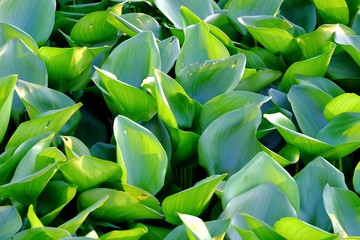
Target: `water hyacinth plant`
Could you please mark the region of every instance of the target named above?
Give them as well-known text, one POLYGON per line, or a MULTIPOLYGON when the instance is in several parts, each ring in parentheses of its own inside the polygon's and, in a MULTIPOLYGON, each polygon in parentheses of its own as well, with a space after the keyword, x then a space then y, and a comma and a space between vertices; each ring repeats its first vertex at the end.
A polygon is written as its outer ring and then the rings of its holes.
POLYGON ((0 239, 250 239, 360 239, 360 165, 359 161, 360 129, 360 0, 148 0, 0 0, 0 239))

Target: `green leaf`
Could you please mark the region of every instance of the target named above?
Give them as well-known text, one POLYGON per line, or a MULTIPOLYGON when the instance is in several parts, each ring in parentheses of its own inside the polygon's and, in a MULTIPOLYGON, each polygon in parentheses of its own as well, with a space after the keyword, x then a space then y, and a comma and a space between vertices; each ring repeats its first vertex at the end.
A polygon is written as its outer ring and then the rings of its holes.
POLYGON ((240 17, 245 16, 268 15, 272 15, 272 16, 276 15, 283 1, 284 0, 267 0, 263 1, 249 0, 242 0, 240 1, 230 0, 227 6, 228 6, 229 12, 228 10, 228 15, 229 17, 238 29, 242 34, 246 34, 246 31, 243 26, 239 24, 238 19, 240 17))
POLYGON ((294 179, 273 159, 268 155, 262 152, 260 152, 244 167, 239 171, 230 177, 226 183, 223 191, 222 202, 223 207, 226 207, 233 198, 250 190, 262 184, 269 182, 273 183, 280 190, 286 195, 293 207, 297 213, 299 211, 300 199, 298 188, 296 183, 294 179))
POLYGON ((322 230, 311 225, 296 218, 291 217, 287 217, 282 219, 275 223, 274 228, 277 232, 288 239, 298 240, 313 239, 319 239, 334 240, 339 239, 339 236, 334 234, 329 233, 322 230))
POLYGON ((307 76, 322 77, 324 76, 326 72, 331 58, 333 53, 336 46, 333 42, 325 42, 322 48, 322 52, 318 55, 310 58, 293 63, 286 71, 284 75, 281 83, 281 87, 287 92, 293 84, 298 83, 296 79, 296 75, 299 74, 307 76))
POLYGON ((49 240, 66 238, 67 237, 71 237, 71 234, 67 231, 58 228, 50 227, 42 227, 40 228, 34 228, 25 230, 18 233, 12 236, 11 239, 16 240, 34 239, 38 239, 49 240))
POLYGON ((117 145, 117 160, 122 170, 122 182, 139 187, 153 194, 156 193, 163 187, 168 163, 168 159, 166 153, 158 139, 148 130, 140 125, 123 116, 119 115, 115 120, 114 125, 114 133, 117 145), (143 146, 140 148, 137 146, 143 146))
POLYGON ((26 32, 34 38, 38 45, 42 45, 46 42, 50 35, 53 29, 55 17, 56 4, 56 0, 40 0, 37 4, 33 4, 25 0, 5 0, 1 2, 0 17, 0 22, 4 22, 15 26, 21 29, 26 32))
POLYGON ((146 14, 142 13, 127 13, 120 15, 115 14, 111 12, 108 18, 109 23, 110 23, 122 32, 126 34, 131 37, 132 37, 142 32, 147 31, 151 31, 157 39, 162 39, 162 31, 161 27, 157 21, 152 17, 146 14))
POLYGON ((213 175, 199 182, 192 187, 175 194, 166 197, 162 203, 162 207, 166 217, 167 222, 179 225, 183 222, 179 219, 178 213, 187 214, 195 216, 199 216, 205 209, 210 201, 219 183, 225 178, 226 174, 221 175, 213 175))
POLYGON ((120 181, 122 172, 120 167, 118 164, 108 161, 89 156, 81 156, 83 157, 74 158, 70 160, 60 168, 60 170, 68 183, 74 184, 78 186, 78 191, 82 192, 87 189, 96 187, 103 182, 110 181, 120 181))
POLYGON ((74 198, 77 191, 77 187, 76 186, 63 181, 50 181, 46 186, 38 198, 36 206, 37 212, 39 216, 41 216, 40 220, 45 226, 49 225, 66 205, 74 198))
POLYGON ((210 240, 212 239, 208 230, 204 222, 199 218, 191 215, 178 213, 180 214, 178 214, 182 222, 184 223, 189 239, 199 239, 210 240))
POLYGON ((22 221, 20 216, 15 207, 11 206, 0 206, 0 238, 3 239, 7 239, 9 238, 18 231, 19 231, 22 225, 22 221))
POLYGON ((120 81, 138 88, 144 79, 151 75, 152 75, 153 68, 161 69, 161 59, 159 49, 156 43, 156 40, 152 32, 143 32, 123 42, 116 47, 105 61, 101 68, 114 74, 120 81))
POLYGON ((244 91, 233 91, 231 92, 222 94, 217 96, 210 100, 202 106, 199 117, 200 127, 202 132, 215 120, 224 114, 233 110, 241 108, 251 104, 256 104, 260 107, 266 102, 270 100, 270 98, 266 96, 260 94, 244 91))
POLYGON ((179 83, 164 73, 156 69, 155 68, 155 72, 156 102, 157 100, 159 118, 168 126, 174 128, 180 127, 181 128, 190 128, 192 124, 195 114, 195 107, 192 99, 188 96, 186 91, 182 87, 179 83))
POLYGON ((180 51, 180 45, 179 40, 175 37, 173 36, 158 42, 159 52, 160 50, 161 64, 161 69, 164 73, 168 73, 171 70, 175 63, 179 55, 180 51))
POLYGON ((360 232, 359 226, 360 222, 359 215, 360 217, 360 208, 359 210, 360 201, 359 197, 353 192, 346 189, 333 187, 326 185, 324 190, 323 197, 324 204, 326 211, 330 218, 333 224, 334 232, 341 234, 342 229, 345 233, 345 237, 346 235, 353 236, 359 236, 360 232))
POLYGON ((210 0, 197 1, 185 0, 177 0, 169 2, 170 1, 162 0, 155 0, 154 2, 158 9, 174 24, 176 28, 184 28, 185 26, 181 18, 180 10, 181 6, 184 6, 199 17, 199 18, 204 19, 208 16, 213 14, 214 12, 210 0))
POLYGON ((153 198, 150 193, 143 192, 140 196, 135 196, 130 193, 126 191, 118 191, 114 189, 102 188, 97 188, 88 190, 80 194, 77 201, 77 205, 79 209, 83 209, 94 203, 99 200, 103 196, 109 196, 108 200, 99 208, 91 213, 91 216, 102 221, 106 221, 112 223, 118 223, 127 220, 155 219, 162 219, 163 217, 162 213, 157 211, 158 207, 157 205, 157 209, 152 208, 152 206, 142 202, 150 198, 153 198))
POLYGON ((43 223, 40 220, 37 216, 34 210, 34 208, 32 204, 31 204, 28 209, 27 217, 30 223, 32 229, 33 228, 37 228, 44 227, 43 223))
POLYGON ((245 16, 238 19, 241 24, 243 24, 253 37, 253 38, 264 46, 268 50, 273 53, 279 53, 286 56, 292 55, 293 59, 299 49, 294 39, 295 33, 296 35, 296 30, 292 24, 286 20, 277 17, 269 16, 245 16))
POLYGON ((356 166, 354 173, 353 180, 353 185, 356 192, 359 193, 360 191, 360 161, 356 166))
MULTIPOLYGON (((271 227, 266 223, 260 220, 253 216, 249 215, 245 213, 240 213, 232 218, 232 224, 236 230, 240 229, 254 233, 258 239, 268 239, 279 240, 283 240, 286 239, 279 234, 271 227)), ((234 230, 230 228, 228 232, 227 231, 227 235, 233 237, 231 238, 237 237, 237 233, 235 232, 234 234, 234 230)))
POLYGON ((348 24, 349 20, 349 10, 347 4, 345 0, 313 0, 313 2, 321 19, 322 19, 324 23, 340 23, 346 25, 348 24))
POLYGON ((112 38, 116 36, 116 28, 111 25, 111 24, 107 22, 108 15, 111 14, 109 10, 105 11, 98 11, 87 14, 76 22, 71 31, 70 36, 75 42, 82 44, 92 44, 105 41, 112 38))
POLYGON ((345 93, 333 99, 325 106, 324 111, 324 115, 327 120, 330 121, 342 113, 347 112, 360 112, 360 98, 357 94, 351 93, 345 93))
POLYGON ((144 91, 138 88, 121 81, 117 79, 115 75, 107 71, 96 68, 96 70, 102 81, 112 101, 116 108, 116 113, 121 114, 135 121, 149 121, 156 113, 156 103, 154 99, 148 94, 144 91))
MULTIPOLYGON (((61 92, 78 90, 86 86, 86 84, 90 81, 89 77, 92 69, 90 64, 96 56, 92 50, 86 47, 63 48, 57 47, 49 47, 45 46, 40 48, 38 52, 39 57, 45 62, 49 76, 49 86, 61 92)), ((107 49, 104 46, 103 50, 107 49)))
POLYGON ((322 229, 330 231, 332 227, 330 219, 326 212, 322 202, 323 196, 323 190, 326 184, 335 187, 347 188, 345 182, 343 173, 338 170, 322 157, 318 157, 305 166, 294 178, 298 185, 300 196, 300 206, 299 219, 322 229))
POLYGON ((124 230, 115 230, 102 235, 100 238, 100 240, 111 240, 115 239, 122 240, 122 239, 127 240, 127 239, 132 240, 136 240, 147 234, 148 230, 146 226, 140 223, 137 223, 132 229, 124 230))
POLYGON ((80 157, 85 156, 89 156, 91 155, 90 151, 87 147, 82 141, 75 137, 69 136, 61 136, 62 140, 64 144, 66 155, 69 160, 80 157))
POLYGON ((211 34, 209 28, 205 22, 201 22, 198 24, 196 24, 186 27, 184 31, 185 35, 185 40, 183 45, 181 49, 176 63, 175 68, 176 75, 179 75, 182 69, 184 69, 188 65, 193 63, 197 63, 203 62, 207 60, 216 60, 221 58, 225 58, 230 56, 228 51, 221 41, 211 34), (199 53, 198 49, 203 49, 199 53))
POLYGON ((360 64, 360 51, 359 36, 355 35, 346 35, 337 31, 335 34, 335 43, 339 44, 353 59, 359 66, 360 64))
POLYGON ((182 86, 189 95, 190 97, 203 104, 204 103, 216 96, 223 93, 232 91, 239 83, 244 71, 245 65, 245 55, 241 54, 237 54, 235 55, 217 60, 209 60, 202 62, 196 62, 185 66, 177 77, 176 79, 182 86))
POLYGON ((316 10, 315 6, 314 5, 311 1, 307 0, 306 1, 302 0, 297 0, 293 1, 285 1, 281 4, 280 11, 283 16, 290 21, 300 26, 306 30, 306 32, 310 32, 313 31, 316 26, 317 21, 316 10))
POLYGON ((295 218, 297 215, 296 210, 290 201, 287 195, 283 192, 275 185, 271 182, 267 182, 259 185, 247 191, 242 193, 231 199, 222 213, 221 212, 220 218, 231 218, 235 216, 240 213, 245 213, 250 215, 266 223, 272 227, 274 223, 282 218, 290 216, 295 218), (268 209, 265 212, 264 209, 268 209))
POLYGON ((262 90, 264 88, 268 86, 273 82, 278 79, 283 75, 280 71, 276 71, 267 69, 265 70, 260 70, 256 71, 249 76, 244 76, 236 87, 235 90, 239 90, 253 92, 258 92, 262 90))
POLYGON ((97 201, 78 213, 75 217, 62 224, 58 227, 58 229, 62 229, 67 231, 72 235, 74 235, 78 229, 83 223, 90 213, 94 211, 104 205, 104 203, 108 200, 109 196, 103 196, 97 201))
POLYGON ((0 129, 0 144, 3 139, 6 133, 10 118, 11 110, 12 106, 14 89, 17 79, 17 75, 11 75, 9 76, 0 78, 0 126, 2 126, 0 129))
POLYGON ((35 41, 31 36, 22 30, 13 25, 3 22, 1 23, 0 24, 0 46, 1 46, 11 39, 13 38, 17 38, 22 40, 34 53, 37 53, 38 49, 37 43, 35 41))
POLYGON ((334 98, 340 95, 345 93, 343 89, 341 88, 335 83, 329 79, 320 77, 311 77, 303 76, 299 75, 298 77, 297 75, 297 79, 301 85, 307 85, 314 86, 319 88, 330 95, 330 96, 334 98))
POLYGON ((306 85, 293 85, 290 89, 288 94, 288 98, 297 121, 301 129, 302 133, 311 137, 315 137, 320 130, 328 123, 324 116, 323 112, 325 107, 333 98, 325 92, 318 88, 306 85))
POLYGON ((258 141, 256 138, 256 132, 261 120, 260 108, 254 104, 231 111, 222 115, 210 124, 201 135, 198 148, 199 160, 200 165, 204 167, 210 175, 220 173, 227 173, 231 176, 247 164, 260 150, 260 146, 258 141), (246 141, 239 145, 239 140, 246 139, 246 141))
POLYGON ((82 105, 80 102, 70 107, 64 108, 57 110, 51 110, 39 115, 35 118, 31 120, 21 123, 12 136, 6 146, 6 150, 14 146, 16 147, 20 145, 27 140, 34 137, 45 133, 52 132, 58 133, 65 124, 70 118, 82 105))

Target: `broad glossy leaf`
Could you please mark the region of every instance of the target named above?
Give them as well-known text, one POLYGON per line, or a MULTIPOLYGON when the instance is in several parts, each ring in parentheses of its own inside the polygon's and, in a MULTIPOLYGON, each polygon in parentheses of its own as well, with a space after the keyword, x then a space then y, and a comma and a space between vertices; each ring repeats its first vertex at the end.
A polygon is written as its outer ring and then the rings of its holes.
POLYGON ((38 45, 42 45, 46 42, 50 35, 53 29, 55 17, 56 4, 56 0, 41 0, 36 3, 38 4, 32 4, 31 2, 24 0, 5 0, 1 2, 0 17, 0 22, 3 22, 11 24, 21 29, 26 32, 34 38, 38 45))
POLYGON ((127 240, 127 239, 132 240, 136 240, 147 234, 148 230, 146 226, 144 224, 138 223, 132 228, 127 230, 115 230, 102 235, 101 234, 100 240, 111 240, 115 239, 122 240, 122 239, 127 240))
POLYGON ((1 186, 0 187, 0 197, 9 197, 17 200, 25 205, 28 205, 36 202, 36 200, 46 185, 54 175, 59 167, 60 163, 56 162, 28 176, 1 186))
POLYGON ((168 73, 171 70, 175 63, 179 55, 180 51, 180 44, 178 39, 174 36, 173 36, 158 42, 159 52, 160 50, 161 64, 161 69, 164 73, 168 73))
POLYGON ((156 69, 155 68, 155 72, 156 102, 157 100, 159 118, 167 125, 174 128, 180 127, 181 128, 190 128, 192 124, 195 114, 195 107, 192 99, 188 96, 186 91, 182 87, 179 83, 164 73, 156 69))
POLYGON ((23 41, 17 38, 12 38, 0 47, 0 62, 1 66, 0 73, 0 77, 6 76, 12 74, 18 74, 18 78, 26 81, 43 85, 47 85, 47 70, 44 61, 39 58, 23 41))
POLYGON ((353 183, 354 189, 358 194, 360 191, 360 161, 356 166, 354 173, 353 179, 353 183))
POLYGON ((307 76, 322 77, 324 76, 326 72, 336 45, 332 42, 326 42, 324 45, 320 54, 314 57, 304 60, 299 61, 292 64, 287 70, 284 75, 281 83, 281 87, 287 92, 293 84, 298 83, 296 79, 296 75, 299 74, 307 76))
POLYGON ((96 68, 96 70, 106 88, 106 90, 109 94, 116 109, 116 114, 121 114, 135 121, 149 121, 156 113, 156 104, 155 100, 148 94, 144 91, 127 83, 117 79, 115 75, 107 71, 96 68))
POLYGON ((277 153, 273 151, 267 147, 265 145, 261 144, 261 150, 267 154, 283 167, 293 164, 299 161, 300 157, 300 152, 298 148, 290 144, 287 144, 278 152, 277 153))
POLYGON ((245 16, 238 19, 241 24, 243 24, 253 37, 254 39, 260 43, 267 49, 273 53, 281 53, 281 54, 289 57, 290 53, 294 59, 296 53, 299 49, 294 39, 295 33, 296 35, 296 30, 292 24, 286 20, 281 19, 277 17, 269 16, 245 16))
POLYGON ((269 183, 264 183, 238 195, 230 200, 226 207, 220 216, 220 218, 231 218, 235 216, 240 213, 245 213, 250 215, 266 223, 271 226, 277 221, 284 217, 296 217, 297 215, 296 211, 289 199, 278 187, 271 182, 267 182, 269 183))
POLYGON ((111 72, 121 81, 135 87, 140 87, 143 80, 152 74, 152 68, 161 69, 161 59, 159 49, 156 43, 156 40, 152 32, 142 32, 118 45, 111 53, 102 66, 101 69, 111 72))
POLYGON ((142 13, 126 13, 121 15, 117 15, 111 12, 108 17, 108 21, 114 26, 122 32, 126 34, 131 37, 132 37, 142 32, 147 31, 151 31, 157 39, 162 39, 162 31, 161 27, 157 21, 152 17, 146 14, 142 13))
POLYGON ((185 35, 185 40, 183 45, 181 49, 176 63, 175 68, 176 75, 179 75, 182 69, 183 69, 190 64, 203 62, 209 60, 214 60, 229 57, 229 53, 223 43, 210 33, 210 29, 205 22, 202 22, 186 27, 184 31, 185 35), (199 53, 198 49, 203 49, 199 53))
POLYGON ((90 213, 94 211, 104 205, 104 203, 108 200, 109 196, 103 196, 97 201, 89 206, 88 206, 77 214, 75 217, 60 225, 58 228, 61 229, 68 231, 72 235, 74 235, 78 229, 83 223, 90 213))
POLYGON ((248 76, 244 76, 236 87, 235 90, 249 91, 252 92, 258 92, 268 86, 273 82, 278 79, 283 75, 280 71, 276 71, 269 69, 265 69, 267 70, 259 70, 254 72, 248 76))
POLYGON ((3 239, 8 239, 20 229, 22 225, 22 220, 20 216, 15 207, 11 206, 1 206, 0 209, 0 238, 3 239))
POLYGON ((239 24, 238 19, 239 17, 246 16, 267 15, 271 15, 273 16, 278 12, 283 0, 267 0, 263 1, 249 0, 230 0, 227 6, 229 10, 228 15, 231 20, 235 24, 242 34, 246 34, 246 30, 243 26, 239 24))
POLYGON ((176 79, 182 86, 189 95, 191 97, 202 104, 216 96, 223 93, 232 91, 238 84, 243 74, 246 60, 244 54, 239 54, 217 60, 209 60, 202 62, 198 62, 187 65, 180 72, 176 79))
POLYGON ((28 209, 27 217, 30 223, 32 229, 33 228, 37 228, 44 227, 43 223, 40 220, 36 214, 34 210, 34 206, 31 204, 28 209))
POLYGON ((108 195, 109 197, 107 201, 99 208, 91 213, 91 216, 102 221, 107 221, 111 223, 118 223, 127 220, 155 219, 163 219, 163 214, 152 208, 142 201, 148 199, 150 194, 144 194, 138 198, 134 196, 126 191, 118 191, 114 189, 104 188, 97 188, 88 190, 80 194, 77 201, 77 205, 79 209, 83 209, 94 203, 104 196, 108 195))
POLYGON ((150 131, 138 124, 123 116, 119 115, 115 120, 114 125, 114 133, 117 145, 117 160, 122 170, 122 182, 139 187, 153 194, 157 193, 163 186, 165 178, 168 161, 167 154, 159 141, 150 131))
POLYGON ((63 181, 50 181, 46 186, 42 192, 37 200, 36 209, 41 221, 45 226, 49 225, 65 206, 74 198, 78 188, 74 185, 63 181))
POLYGON ((162 203, 162 207, 167 221, 174 224, 180 225, 182 222, 177 213, 188 214, 195 216, 198 216, 204 211, 211 199, 219 183, 225 178, 226 174, 221 175, 213 175, 199 182, 194 186, 190 188, 166 197, 162 203))
POLYGON ((121 169, 119 165, 113 162, 96 158, 89 156, 81 156, 83 157, 74 158, 70 160, 60 168, 60 170, 68 183, 74 184, 78 186, 78 191, 82 192, 87 189, 95 187, 99 185, 103 182, 110 181, 120 181, 122 173, 121 169))
POLYGON ((247 231, 254 233, 257 238, 260 239, 282 240, 286 239, 279 234, 271 227, 266 223, 255 217, 247 214, 245 213, 240 213, 232 218, 232 224, 235 229, 231 228, 228 230, 227 234, 230 238, 231 239, 236 239, 238 238, 237 234, 235 230, 241 229, 247 231))
POLYGON ((244 167, 239 171, 230 177, 226 183, 223 191, 222 202, 223 207, 225 208, 233 198, 250 190, 262 184, 269 182, 273 183, 276 187, 286 195, 293 207, 297 213, 299 211, 300 199, 298 188, 296 183, 294 179, 273 159, 268 155, 262 152, 260 152, 244 167))
POLYGON ((324 190, 323 197, 324 205, 327 213, 332 221, 334 230, 335 233, 339 233, 343 229, 347 235, 352 236, 359 236, 360 232, 359 225, 360 225, 360 221, 359 217, 360 213, 360 200, 358 196, 353 192, 346 189, 333 187, 326 185, 324 190))
POLYGON ((335 42, 341 46, 354 60, 359 66, 360 64, 360 47, 359 40, 360 40, 359 36, 355 35, 345 35, 339 31, 335 33, 335 42))
POLYGON ((186 229, 187 234, 189 237, 189 239, 201 239, 208 240, 212 239, 210 233, 202 219, 188 214, 182 214, 180 213, 178 214, 181 220, 184 224, 186 229))
POLYGON ((15 240, 36 239, 42 239, 47 240, 60 239, 64 238, 71 237, 71 234, 67 231, 58 228, 50 227, 41 227, 39 228, 34 228, 25 230, 18 233, 12 236, 11 239, 15 240))
POLYGON ((298 240, 313 239, 318 239, 335 240, 339 239, 339 236, 328 232, 326 232, 318 228, 300 220, 296 218, 291 217, 287 217, 282 219, 275 223, 274 228, 277 232, 288 239, 298 240))
POLYGON ((89 79, 91 71, 91 63, 96 56, 92 50, 86 47, 61 48, 59 47, 49 47, 45 46, 40 48, 38 52, 39 57, 45 62, 49 76, 49 85, 50 87, 59 91, 64 92, 69 90, 73 91, 78 90, 86 86, 90 79, 89 79))
POLYGON ((0 129, 0 144, 3 139, 7 130, 8 125, 9 123, 11 111, 12 106, 14 89, 17 79, 17 75, 11 75, 4 77, 0 78, 0 126, 2 126, 0 129))
POLYGON ((340 23, 345 25, 348 24, 349 20, 349 10, 347 4, 345 0, 313 0, 313 2, 321 19, 322 19, 324 23, 340 23))
POLYGON ((57 110, 51 110, 39 115, 35 118, 31 120, 21 123, 12 136, 6 145, 6 149, 10 148, 13 146, 20 146, 22 143, 31 138, 45 133, 52 132, 58 133, 70 118, 82 105, 80 102, 75 105, 57 110))
POLYGON ((325 106, 324 111, 324 115, 327 120, 330 121, 342 113, 347 112, 360 112, 360 98, 357 94, 351 93, 345 93, 333 99, 325 106))
POLYGON ((292 1, 284 1, 281 5, 280 10, 281 14, 285 17, 290 21, 300 26, 306 30, 306 32, 310 32, 313 31, 316 26, 317 21, 316 10, 315 6, 314 5, 311 1, 307 0, 294 0, 292 1))
POLYGON ((276 128, 288 144, 291 144, 297 147, 300 151, 302 153, 313 155, 317 155, 333 148, 325 142, 319 140, 297 132, 295 125, 291 121, 291 120, 286 117, 281 113, 275 113, 273 114, 264 114, 264 118, 265 118, 276 127, 276 128))
POLYGON ((13 38, 17 38, 21 40, 35 53, 37 53, 38 49, 37 43, 35 41, 31 36, 19 28, 13 25, 3 22, 1 23, 0 24, 0 46, 1 46, 11 39, 13 38))
POLYGON ((345 93, 343 89, 341 88, 335 83, 329 79, 320 77, 310 77, 297 75, 299 76, 296 77, 300 84, 303 85, 307 85, 314 86, 319 88, 330 95, 330 96, 334 98, 340 95, 345 93))
POLYGON ((290 89, 288 94, 288 98, 298 124, 299 124, 301 131, 306 135, 311 137, 315 137, 320 130, 328 123, 324 116, 323 112, 325 107, 332 99, 330 95, 318 88, 306 85, 293 85, 290 89))
POLYGON ((231 176, 247 164, 260 150, 260 146, 258 141, 256 138, 256 132, 261 120, 260 108, 254 104, 231 111, 222 115, 210 124, 201 135, 198 148, 199 160, 200 165, 204 167, 209 174, 227 173, 231 176))
POLYGON ((329 144, 335 147, 334 149, 324 153, 323 154, 324 157, 334 159, 339 159, 346 156, 360 147, 360 113, 352 112, 346 112, 341 114, 336 117, 325 126, 318 134, 316 138, 329 144))
POLYGON ((69 160, 80 157, 85 156, 91 156, 90 150, 87 147, 82 141, 75 137, 71 136, 61 136, 62 140, 64 144, 65 150, 66 155, 69 160))
POLYGON ((154 2, 158 9, 174 24, 176 28, 183 28, 184 24, 181 18, 180 14, 180 10, 181 6, 185 6, 186 7, 202 19, 204 19, 208 16, 213 14, 214 12, 210 0, 197 1, 187 0, 176 0, 172 1, 162 0, 155 0, 154 2))
POLYGON ((116 28, 106 21, 110 13, 109 9, 105 11, 98 11, 87 14, 76 22, 71 31, 70 36, 75 42, 85 45, 92 44, 105 41, 112 38, 116 36, 116 28))
POLYGON ((328 216, 322 203, 323 195, 323 190, 326 184, 335 187, 347 188, 343 174, 322 157, 318 157, 312 161, 294 177, 299 189, 300 197, 300 206, 299 219, 324 230, 330 231, 332 227, 330 219, 328 216))
POLYGON ((189 26, 193 24, 196 24, 201 22, 201 18, 200 18, 193 12, 188 8, 185 6, 181 6, 180 9, 180 16, 183 22, 183 24, 185 27, 189 26))
POLYGON ((204 131, 208 125, 219 117, 226 113, 239 108, 252 104, 256 104, 260 107, 266 102, 270 100, 270 98, 266 96, 260 94, 244 91, 233 91, 231 92, 222 94, 215 97, 203 105, 200 112, 199 119, 201 131, 204 131))

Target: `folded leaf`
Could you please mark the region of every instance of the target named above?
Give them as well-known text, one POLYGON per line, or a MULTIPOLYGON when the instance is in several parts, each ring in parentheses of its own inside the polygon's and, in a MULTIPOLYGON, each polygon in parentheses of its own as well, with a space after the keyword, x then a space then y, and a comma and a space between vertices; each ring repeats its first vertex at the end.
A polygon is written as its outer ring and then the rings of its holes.
POLYGON ((9 123, 11 111, 12 106, 14 89, 17 79, 17 75, 11 75, 9 76, 0 78, 0 126, 2 126, 0 129, 0 144, 3 139, 7 130, 7 127, 9 123))
POLYGON ((157 193, 164 185, 166 171, 168 164, 168 160, 167 155, 160 142, 150 131, 138 124, 123 116, 119 115, 115 120, 114 125, 114 133, 117 145, 117 160, 122 170, 122 175, 121 179, 123 183, 130 184, 141 188, 153 194, 157 193))
POLYGON ((15 207, 11 206, 1 206, 0 209, 0 238, 4 239, 8 239, 20 229, 22 225, 22 221, 20 216, 15 207))
POLYGON ((10 24, 3 22, 1 23, 0 24, 0 46, 1 46, 11 39, 13 38, 17 38, 22 40, 34 53, 37 53, 38 49, 37 43, 35 41, 32 37, 21 29, 11 24, 10 24))
POLYGON ((340 23, 345 25, 348 24, 349 20, 349 11, 346 0, 313 0, 315 6, 317 10, 317 11, 324 23, 340 23))
POLYGON ((213 175, 199 182, 192 187, 175 194, 166 197, 162 203, 162 207, 167 221, 174 224, 180 225, 182 222, 179 217, 178 213, 185 214, 189 214, 194 216, 198 216, 204 211, 211 199, 219 183, 225 178, 226 174, 221 175, 213 175))
POLYGON ((360 98, 357 94, 351 93, 345 93, 333 99, 325 106, 324 110, 324 114, 325 118, 329 121, 333 119, 342 113, 347 112, 360 112, 360 98))
POLYGON ((200 165, 204 167, 210 175, 213 174, 227 173, 231 176, 247 164, 260 150, 260 146, 258 141, 256 138, 256 132, 261 120, 261 117, 259 107, 254 104, 231 111, 222 115, 210 124, 201 135, 198 148, 199 160, 200 165))

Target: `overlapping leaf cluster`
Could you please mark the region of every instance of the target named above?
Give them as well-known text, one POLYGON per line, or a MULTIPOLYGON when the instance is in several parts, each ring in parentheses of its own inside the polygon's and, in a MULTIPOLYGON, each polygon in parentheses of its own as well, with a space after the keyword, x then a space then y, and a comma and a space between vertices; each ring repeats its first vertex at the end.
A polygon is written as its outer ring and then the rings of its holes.
POLYGON ((91 1, 49 0, 0 0, 0 239, 246 239, 358 239, 360 234, 360 168, 357 157, 360 140, 360 28, 360 0, 181 0, 91 1))

